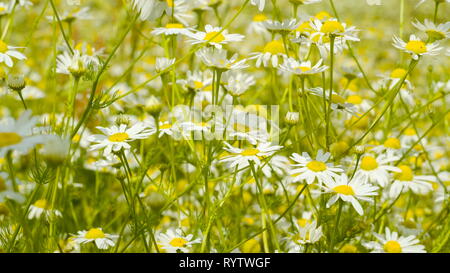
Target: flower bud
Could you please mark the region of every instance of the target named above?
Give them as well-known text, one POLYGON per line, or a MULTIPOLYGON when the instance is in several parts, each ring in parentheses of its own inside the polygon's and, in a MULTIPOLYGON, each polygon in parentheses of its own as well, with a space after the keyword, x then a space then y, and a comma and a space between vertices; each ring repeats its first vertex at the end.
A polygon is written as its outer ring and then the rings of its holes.
POLYGON ((23 75, 10 75, 7 80, 7 84, 10 89, 17 92, 21 92, 26 86, 26 83, 24 78, 23 75))
POLYGON ((299 120, 299 112, 288 112, 285 117, 285 122, 290 125, 293 126, 298 124, 299 120))

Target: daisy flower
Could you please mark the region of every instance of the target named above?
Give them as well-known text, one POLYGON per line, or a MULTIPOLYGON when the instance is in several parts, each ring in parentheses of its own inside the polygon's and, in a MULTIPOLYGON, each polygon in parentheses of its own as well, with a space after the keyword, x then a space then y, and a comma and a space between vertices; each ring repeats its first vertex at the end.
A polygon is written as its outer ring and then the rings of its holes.
POLYGON ((250 148, 244 149, 238 148, 231 146, 229 143, 225 142, 223 143, 227 146, 223 148, 232 155, 223 157, 220 162, 230 163, 229 165, 230 169, 234 170, 237 165, 239 170, 240 169, 250 166, 250 162, 252 162, 257 166, 261 165, 261 160, 272 155, 277 151, 283 148, 283 146, 274 145, 274 146, 270 143, 261 143, 255 148, 250 148))
POLYGON ((311 222, 305 222, 303 226, 298 223, 298 221, 294 221, 294 225, 297 231, 296 233, 292 234, 291 235, 292 240, 297 244, 303 245, 308 244, 313 244, 319 241, 322 237, 323 236, 322 227, 317 227, 317 223, 315 220, 311 222))
POLYGON ((201 91, 211 87, 212 81, 212 75, 209 71, 209 70, 204 72, 200 71, 187 71, 186 78, 184 79, 177 80, 177 83, 181 85, 185 88, 187 89, 191 89, 194 91, 201 91))
POLYGON ((419 38, 414 35, 411 35, 408 42, 406 42, 399 38, 395 36, 393 38, 394 44, 393 42, 393 46, 407 53, 411 54, 413 59, 416 60, 421 56, 427 55, 432 56, 438 55, 441 48, 438 43, 426 44, 428 43, 424 42, 419 38))
POLYGON ((203 48, 196 52, 196 54, 202 61, 206 66, 220 70, 224 71, 229 70, 237 70, 247 68, 246 59, 238 60, 238 54, 235 54, 230 58, 227 57, 228 53, 227 51, 222 49, 207 48, 203 48))
POLYGON ((391 198, 397 197, 400 193, 409 191, 410 190, 417 194, 426 194, 432 190, 432 184, 429 182, 435 182, 436 178, 433 176, 418 175, 414 175, 413 170, 409 166, 405 165, 399 166, 400 171, 393 175, 395 179, 390 188, 389 194, 391 198))
POLYGON ((19 49, 21 47, 16 47, 7 45, 4 41, 0 40, 0 63, 5 63, 8 67, 12 67, 14 63, 11 57, 15 58, 19 60, 24 60, 26 59, 25 55, 24 55, 15 49, 19 49))
POLYGON ((114 235, 108 234, 103 232, 102 228, 92 228, 89 230, 79 231, 73 238, 74 242, 81 245, 82 244, 87 244, 93 242, 94 242, 97 248, 102 249, 107 249, 115 246, 115 240, 119 237, 118 235, 114 235))
POLYGON ((268 20, 264 21, 263 24, 266 29, 271 32, 274 33, 288 34, 289 33, 297 28, 299 24, 298 24, 296 19, 286 19, 282 21, 268 20))
POLYGON ((159 124, 159 132, 158 137, 160 138, 165 135, 172 136, 177 132, 178 132, 178 127, 174 124, 171 123, 167 121, 160 121, 159 124))
POLYGON ((307 184, 311 184, 317 179, 320 184, 327 182, 331 183, 335 177, 339 177, 339 173, 343 172, 342 168, 336 167, 331 163, 327 163, 331 155, 330 153, 324 153, 323 150, 319 150, 315 159, 311 158, 309 154, 305 152, 302 153, 302 155, 295 153, 290 158, 297 163, 292 165, 294 168, 290 171, 290 175, 293 177, 292 182, 293 183, 302 181, 306 181, 307 184))
POLYGON ((129 142, 139 139, 145 139, 156 132, 156 129, 150 128, 142 123, 137 123, 129 129, 126 124, 122 124, 119 126, 115 125, 110 128, 100 127, 96 127, 104 134, 99 134, 93 135, 89 137, 89 141, 98 143, 91 146, 90 151, 95 150, 104 149, 104 155, 107 156, 111 155, 112 152, 118 152, 123 149, 128 151, 131 147, 129 142))
POLYGON ((326 204, 327 208, 331 207, 335 203, 340 199, 345 202, 350 202, 359 215, 363 215, 364 211, 358 200, 371 201, 370 197, 378 195, 377 190, 378 188, 369 184, 365 183, 359 179, 355 179, 349 180, 346 174, 342 174, 341 176, 334 179, 324 181, 325 186, 322 187, 326 189, 326 191, 332 193, 333 195, 326 204))
POLYGON ((337 19, 333 18, 323 22, 315 18, 310 24, 314 32, 311 35, 311 40, 318 39, 318 38, 323 41, 329 41, 329 37, 332 36, 336 37, 341 43, 347 41, 357 41, 361 40, 355 36, 358 31, 355 26, 347 26, 347 24, 339 22, 337 19))
POLYGON ((390 176, 389 172, 398 172, 401 170, 399 168, 389 165, 391 163, 400 159, 400 157, 389 153, 387 154, 382 154, 377 157, 370 155, 366 155, 361 158, 360 164, 358 169, 355 175, 355 179, 358 179, 366 183, 370 182, 371 183, 375 182, 382 187, 386 187, 389 182, 390 176))
POLYGON ((262 64, 265 68, 269 66, 269 64, 273 66, 273 67, 277 67, 279 63, 279 59, 281 58, 285 58, 287 57, 286 53, 285 48, 282 42, 278 40, 274 40, 266 44, 261 52, 254 52, 249 55, 252 56, 248 59, 256 59, 256 67, 260 67, 262 64))
POLYGON ((70 52, 66 51, 57 57, 57 65, 56 72, 62 74, 73 75, 76 77, 82 76, 87 70, 90 64, 95 64, 89 56, 81 54, 79 50, 74 50, 73 56, 70 52))
POLYGON ((52 209, 50 204, 44 199, 40 199, 30 206, 28 217, 28 219, 37 219, 43 216, 44 218, 49 219, 55 217, 62 217, 62 215, 60 211, 55 209, 52 209))
POLYGON ((175 230, 169 229, 165 234, 163 233, 158 234, 157 239, 157 243, 160 248, 170 253, 177 253, 181 252, 185 253, 189 252, 193 245, 201 242, 201 239, 197 239, 193 240, 193 235, 191 234, 184 236, 180 228, 175 230))
POLYGON ((427 19, 425 19, 424 23, 420 23, 417 19, 416 22, 412 23, 414 27, 426 33, 431 41, 437 41, 447 39, 450 37, 450 22, 448 22, 441 24, 437 25, 431 21, 427 19))
POLYGON ((232 95, 236 97, 238 97, 245 93, 249 88, 256 84, 255 78, 251 75, 246 74, 235 71, 228 71, 222 75, 222 82, 224 82, 224 88, 232 95))
POLYGON ((309 75, 316 74, 323 72, 329 68, 326 66, 322 66, 322 64, 323 60, 321 58, 313 67, 310 61, 302 62, 300 62, 292 58, 289 58, 284 60, 286 61, 281 65, 280 64, 280 69, 287 72, 301 76, 305 76, 309 75))
POLYGON ((138 12, 139 12, 140 18, 142 21, 147 20, 153 20, 162 16, 163 13, 168 6, 166 1, 154 0, 132 0, 132 5, 134 9, 138 12))
POLYGON ((191 33, 189 36, 193 38, 192 43, 193 44, 207 43, 214 46, 218 49, 222 49, 222 45, 227 44, 231 42, 238 42, 243 40, 244 36, 239 34, 228 34, 227 30, 222 31, 222 27, 214 27, 210 25, 205 25, 205 32, 199 31, 195 33, 191 33))
POLYGON ((190 28, 185 28, 183 24, 177 23, 171 23, 167 24, 163 27, 155 28, 151 33, 155 35, 167 35, 165 36, 174 35, 182 35, 189 36, 193 33, 191 31, 194 29, 190 28))
POLYGON ((415 236, 411 235, 407 237, 399 236, 397 232, 391 232, 387 226, 385 229, 385 236, 375 233, 372 234, 377 238, 378 242, 371 242, 364 244, 365 247, 371 249, 373 253, 426 253, 425 247, 423 245, 419 244, 419 240, 415 236))
POLYGON ((7 152, 12 151, 17 151, 23 153, 27 152, 38 144, 41 144, 45 142, 48 136, 42 135, 34 135, 33 131, 39 119, 35 117, 31 117, 31 111, 26 111, 20 116, 18 120, 15 120, 9 117, 0 120, 0 158, 3 158, 7 152))

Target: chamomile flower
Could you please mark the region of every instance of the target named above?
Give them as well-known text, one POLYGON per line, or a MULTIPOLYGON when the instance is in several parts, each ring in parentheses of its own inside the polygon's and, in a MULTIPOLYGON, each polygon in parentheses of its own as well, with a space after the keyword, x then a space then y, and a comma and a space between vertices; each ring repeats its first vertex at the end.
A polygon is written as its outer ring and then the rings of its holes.
POLYGON ((321 184, 327 182, 331 183, 333 180, 333 178, 339 177, 339 173, 344 172, 340 167, 336 167, 331 163, 327 163, 331 155, 329 152, 325 153, 321 150, 319 150, 315 159, 311 158, 309 154, 304 151, 301 155, 294 153, 290 158, 296 163, 292 165, 292 168, 289 174, 293 177, 292 182, 300 182, 304 181, 308 184, 312 184, 316 179, 321 184))
POLYGON ((231 70, 237 70, 247 68, 246 59, 238 60, 238 54, 234 54, 231 58, 228 58, 228 51, 221 49, 207 48, 203 48, 196 52, 196 54, 202 61, 206 66, 220 70, 224 71, 231 70))
POLYGON ((108 156, 112 154, 112 152, 118 152, 123 149, 128 151, 131 147, 129 143, 138 139, 144 139, 148 137, 156 132, 156 128, 149 128, 142 123, 137 123, 130 128, 127 128, 127 125, 123 124, 119 125, 120 126, 114 125, 110 128, 100 127, 96 127, 104 134, 99 134, 93 135, 89 137, 89 141, 96 143, 90 147, 90 150, 97 150, 104 149, 104 155, 108 156))
POLYGON ((16 47, 7 45, 4 41, 0 40, 0 63, 5 63, 8 67, 12 67, 14 64, 12 58, 15 58, 19 60, 24 60, 26 59, 25 55, 15 49, 19 49, 21 47, 16 47))
POLYGON ((154 0, 132 0, 132 4, 134 9, 139 12, 140 19, 143 21, 146 20, 153 20, 159 17, 163 14, 165 10, 168 6, 166 1, 154 0))
POLYGON ((400 171, 394 174, 394 182, 390 185, 389 195, 391 198, 395 198, 400 194, 406 192, 411 191, 417 194, 426 194, 432 190, 432 184, 429 182, 435 182, 436 180, 435 176, 423 175, 415 175, 413 170, 409 166, 405 165, 400 165, 399 167, 400 171))
POLYGON ((239 34, 228 34, 228 30, 224 30, 220 27, 214 27, 210 25, 206 25, 204 32, 200 31, 193 33, 189 35, 194 40, 190 41, 194 44, 208 43, 208 44, 213 46, 218 49, 222 49, 222 45, 227 44, 231 42, 238 42, 243 40, 244 36, 239 34))
POLYGON ((381 154, 376 157, 368 154, 361 157, 359 167, 356 173, 354 178, 358 180, 358 179, 366 183, 376 183, 381 187, 385 187, 388 185, 390 177, 390 172, 399 172, 400 169, 389 164, 400 159, 400 157, 389 154, 381 154))
POLYGON ((190 36, 192 33, 193 29, 191 28, 186 28, 183 24, 177 23, 168 23, 163 27, 155 28, 151 33, 155 35, 167 35, 165 36, 174 35, 179 35, 190 36))
POLYGON ((159 132, 158 137, 160 138, 165 135, 172 136, 178 132, 179 132, 179 129, 177 124, 172 123, 168 121, 160 121, 159 124, 159 129, 158 127, 159 132))
POLYGON ((88 243, 94 242, 97 248, 100 249, 104 250, 115 246, 115 240, 120 236, 116 235, 108 234, 103 232, 102 228, 92 228, 87 231, 86 230, 82 231, 78 231, 78 232, 73 238, 74 242, 75 242, 81 245, 86 244, 90 244, 88 243))
POLYGON ((31 205, 29 210, 28 219, 37 219, 43 217, 46 219, 50 219, 56 217, 62 217, 62 215, 60 211, 53 208, 51 206, 46 199, 40 199, 35 202, 31 205))
POLYGON ((285 59, 285 61, 281 66, 280 64, 280 69, 287 72, 300 76, 304 76, 316 74, 326 71, 329 68, 326 66, 322 66, 322 59, 321 59, 313 66, 310 61, 302 62, 300 62, 292 58, 285 59))
POLYGON ((395 36, 393 38, 393 46, 407 53, 411 54, 413 59, 417 61, 420 56, 433 56, 438 55, 441 48, 438 43, 434 43, 430 44, 424 42, 419 38, 414 35, 410 35, 408 43, 399 38, 395 36))
POLYGON ((256 59, 256 67, 260 67, 262 64, 264 67, 268 67, 270 65, 274 67, 277 67, 280 61, 280 59, 283 59, 287 57, 286 53, 285 48, 282 41, 278 40, 274 40, 266 44, 261 52, 254 52, 250 54, 250 59, 256 59))
POLYGON ((83 75, 87 71, 90 64, 95 64, 91 60, 87 55, 82 55, 79 50, 75 50, 73 56, 70 52, 66 51, 57 57, 57 65, 56 72, 61 74, 74 75, 75 77, 79 77, 83 75))
POLYGON ((363 215, 364 211, 361 205, 358 200, 368 201, 372 201, 370 197, 378 195, 377 190, 378 188, 369 184, 365 183, 359 179, 353 179, 349 181, 349 179, 346 174, 341 174, 341 176, 334 179, 324 181, 324 185, 323 188, 328 192, 334 194, 327 203, 327 207, 330 207, 340 199, 345 202, 350 202, 359 215, 363 215))
POLYGON ((427 34, 430 41, 438 41, 448 39, 450 36, 450 22, 448 22, 441 24, 437 25, 431 21, 427 19, 425 19, 424 23, 420 23, 417 19, 416 21, 412 23, 414 27, 426 33, 427 34))
POLYGON ((313 30, 311 36, 310 36, 312 40, 317 39, 321 40, 323 42, 328 42, 331 36, 335 37, 339 42, 352 41, 358 41, 360 40, 356 35, 358 31, 355 26, 347 26, 347 24, 339 22, 337 19, 333 18, 323 22, 317 19, 313 19, 313 20, 310 24, 313 30))
POLYGON ((315 220, 311 222, 307 222, 302 226, 298 224, 298 221, 294 221, 295 229, 296 227, 296 232, 290 235, 291 239, 294 243, 301 245, 312 244, 318 242, 323 236, 322 226, 317 227, 317 223, 315 220))
POLYGON ((251 87, 256 84, 255 78, 251 75, 234 71, 229 71, 225 73, 224 73, 222 77, 222 81, 226 84, 224 84, 224 88, 233 96, 238 97, 245 93, 251 87))
POLYGON ((13 118, 9 117, 0 120, 0 158, 4 157, 9 151, 17 151, 21 153, 25 153, 38 144, 42 144, 46 141, 47 137, 46 135, 38 135, 33 132, 36 127, 38 121, 38 117, 32 117, 30 111, 26 111, 20 116, 18 120, 14 120, 13 118))
POLYGON ((372 249, 372 252, 377 253, 426 253, 425 246, 421 245, 419 241, 415 236, 411 235, 406 237, 400 236, 397 232, 393 232, 386 226, 384 236, 380 234, 374 233, 373 234, 378 241, 365 243, 364 246, 369 249, 372 249))
POLYGON ((282 146, 274 145, 270 143, 261 143, 256 146, 258 147, 252 147, 244 149, 234 147, 228 143, 224 142, 225 146, 224 149, 231 154, 221 159, 221 162, 227 163, 229 165, 230 169, 234 170, 236 166, 240 169, 250 166, 251 162, 253 162, 255 166, 259 166, 261 164, 261 160, 272 155, 277 151, 283 148, 282 146))
POLYGON ((186 236, 184 236, 182 231, 179 229, 174 230, 170 229, 165 233, 158 234, 157 239, 157 243, 159 248, 164 250, 169 253, 180 253, 178 252, 186 253, 190 252, 194 244, 197 244, 201 242, 201 239, 193 239, 194 235, 190 234, 186 236))
POLYGON ((267 20, 263 22, 264 27, 269 31, 273 33, 287 34, 288 33, 294 30, 298 27, 299 24, 298 24, 296 19, 288 19, 281 21, 271 20, 267 20))

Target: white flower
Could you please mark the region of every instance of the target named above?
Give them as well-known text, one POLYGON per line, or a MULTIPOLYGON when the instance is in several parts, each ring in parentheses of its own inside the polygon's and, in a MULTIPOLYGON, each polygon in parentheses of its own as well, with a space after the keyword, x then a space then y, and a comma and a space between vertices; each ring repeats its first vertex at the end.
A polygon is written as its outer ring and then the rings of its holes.
POLYGON ((364 211, 358 200, 371 201, 369 197, 378 195, 377 190, 378 188, 369 184, 363 182, 362 180, 356 179, 349 180, 346 174, 343 174, 339 177, 337 177, 333 180, 329 180, 324 182, 325 186, 324 187, 327 191, 333 194, 327 203, 327 208, 331 207, 335 203, 340 199, 346 202, 350 202, 359 215, 363 215, 364 211))
POLYGON ((419 240, 413 235, 407 237, 399 236, 397 232, 391 232, 387 226, 385 229, 385 236, 375 233, 372 234, 377 238, 378 242, 370 242, 363 245, 367 248, 373 249, 372 253, 426 253, 424 246, 419 244, 419 240))
POLYGON ((340 173, 344 171, 340 168, 335 166, 331 163, 327 163, 327 161, 330 157, 331 153, 325 153, 321 150, 319 150, 316 159, 312 159, 309 154, 305 152, 301 155, 294 153, 290 158, 297 163, 292 165, 299 168, 294 168, 290 171, 290 175, 293 177, 292 182, 306 181, 307 184, 311 184, 317 179, 320 184, 327 182, 332 182, 334 177, 338 177, 340 173))
POLYGON ((44 218, 48 219, 56 217, 62 217, 62 215, 60 211, 52 208, 50 204, 48 204, 47 200, 43 199, 39 199, 41 200, 37 200, 34 204, 30 206, 29 214, 28 215, 28 219, 37 219, 43 216, 44 218))
POLYGON ((111 247, 115 246, 115 244, 114 240, 115 240, 119 237, 118 235, 114 235, 108 234, 103 232, 102 228, 93 228, 88 231, 79 231, 73 238, 74 241, 79 244, 87 244, 91 242, 94 242, 98 249, 107 249, 111 247))
POLYGON ((232 95, 237 97, 240 96, 246 92, 251 86, 255 85, 256 82, 253 76, 235 71, 229 71, 225 73, 224 73, 222 78, 222 82, 224 82, 224 88, 232 95))
POLYGON ((190 36, 192 33, 193 29, 191 28, 185 28, 183 24, 175 23, 171 23, 167 24, 163 27, 155 28, 151 33, 155 35, 160 35, 162 34, 167 36, 170 35, 181 35, 190 36))
POLYGON ((140 19, 144 21, 145 20, 153 20, 159 17, 161 17, 163 13, 168 6, 166 1, 152 0, 132 0, 133 8, 139 12, 140 14, 140 19))
POLYGON ((57 57, 57 66, 56 71, 57 73, 78 76, 83 75, 87 70, 89 65, 96 65, 96 63, 92 61, 92 57, 86 55, 82 55, 79 50, 74 50, 73 56, 70 52, 66 51, 57 57))
POLYGON ((156 129, 148 127, 142 123, 136 123, 135 125, 127 129, 127 125, 123 124, 119 126, 114 125, 111 128, 97 127, 104 134, 93 135, 89 137, 89 141, 99 143, 91 146, 90 150, 104 149, 104 155, 107 156, 111 155, 112 152, 118 152, 122 149, 127 150, 131 148, 129 142, 139 139, 144 139, 155 133, 156 129))
POLYGON ((160 138, 164 135, 172 136, 176 133, 180 131, 179 130, 178 126, 167 121, 164 122, 160 121, 159 124, 159 133, 158 137, 160 138))
POLYGON ((236 70, 243 69, 249 66, 245 64, 247 59, 238 60, 238 54, 235 54, 230 58, 227 57, 227 51, 222 49, 207 48, 203 48, 196 52, 196 54, 202 61, 206 66, 225 71, 228 70, 236 70))
POLYGON ((393 42, 393 46, 407 53, 411 54, 413 59, 416 60, 421 56, 429 55, 432 56, 438 55, 441 48, 438 43, 426 44, 428 43, 424 42, 419 38, 414 35, 411 35, 408 42, 406 42, 399 38, 395 36, 393 38, 394 44, 393 42))
POLYGON ((317 227, 317 222, 313 221, 309 223, 307 222, 304 226, 298 225, 298 221, 294 221, 294 224, 297 230, 297 233, 292 234, 292 240, 297 244, 303 245, 308 244, 313 244, 319 241, 322 237, 323 236, 322 227, 317 227))
POLYGON ((299 24, 298 24, 296 19, 287 19, 283 21, 282 22, 273 20, 267 20, 263 22, 264 27, 268 30, 272 32, 274 32, 287 33, 292 31, 297 28, 299 24))
POLYGON ((5 118, 0 121, 0 158, 4 157, 8 151, 16 151, 24 153, 28 152, 32 148, 39 144, 44 143, 48 136, 42 135, 34 135, 33 131, 39 119, 35 117, 31 117, 31 111, 26 111, 21 115, 17 121, 11 118, 5 118))
POLYGON ((347 26, 346 23, 340 23, 337 19, 333 18, 323 22, 315 18, 310 24, 313 30, 313 32, 310 37, 313 41, 319 40, 323 42, 328 41, 328 38, 332 35, 340 42, 342 43, 346 41, 357 41, 361 40, 355 36, 358 31, 354 26, 347 26))
POLYGON ((302 62, 300 62, 292 58, 289 58, 284 60, 286 61, 281 65, 280 64, 280 69, 287 72, 301 76, 316 74, 323 72, 329 68, 326 66, 322 66, 322 64, 323 60, 321 58, 313 67, 310 61, 302 62))
POLYGON ((181 252, 185 253, 189 252, 193 244, 197 244, 201 242, 201 239, 197 239, 193 240, 194 235, 190 234, 186 236, 183 235, 181 229, 177 229, 174 231, 170 228, 165 234, 163 233, 158 234, 157 239, 157 243, 160 248, 170 253, 174 253, 181 252))
POLYGON ((220 160, 229 164, 230 169, 234 170, 237 165, 239 170, 240 169, 250 166, 250 162, 254 162, 255 168, 261 166, 261 160, 272 155, 277 151, 284 147, 276 145, 274 146, 270 143, 263 143, 259 144, 256 148, 249 148, 245 149, 237 148, 232 146, 228 143, 224 142, 225 145, 224 149, 230 153, 231 155, 225 157, 220 160))
POLYGON ((190 37, 193 38, 192 43, 193 44, 207 43, 214 46, 219 49, 221 49, 223 44, 227 44, 230 42, 237 42, 243 40, 244 36, 239 34, 228 34, 227 30, 222 31, 222 27, 214 27, 210 25, 205 25, 205 32, 198 31, 198 32, 189 34, 190 37))
POLYGON ((390 176, 388 172, 397 172, 401 169, 388 164, 400 159, 400 157, 389 153, 387 154, 381 154, 376 158, 370 155, 363 156, 360 161, 359 167, 355 175, 355 179, 359 179, 366 183, 371 182, 371 183, 375 182, 382 187, 386 187, 388 185, 390 176))
POLYGON ((400 193, 409 191, 410 190, 417 194, 426 194, 432 190, 432 184, 429 182, 435 182, 436 178, 432 176, 420 176, 414 175, 413 171, 410 167, 405 165, 399 166, 400 171, 394 175, 394 181, 392 184, 389 193, 389 197, 393 198, 397 197, 400 193))
POLYGON ((281 58, 285 58, 287 57, 286 53, 285 48, 282 42, 278 40, 273 40, 265 45, 264 49, 260 52, 255 52, 250 54, 250 59, 256 59, 256 66, 260 68, 261 64, 265 67, 269 67, 269 62, 273 67, 277 67, 279 63, 279 59, 281 58))
POLYGON ((21 48, 7 45, 6 43, 1 40, 0 41, 0 63, 5 63, 8 67, 12 67, 14 63, 13 62, 11 57, 13 57, 19 60, 24 60, 26 59, 25 55, 24 55, 15 49, 21 48))
POLYGON ((165 70, 173 65, 176 61, 176 59, 170 59, 163 57, 158 57, 156 60, 155 69, 157 73, 159 73, 165 70))
POLYGON ((416 22, 411 23, 416 27, 416 28, 426 33, 430 39, 431 40, 433 41, 442 40, 446 39, 450 37, 450 22, 448 22, 441 24, 437 25, 431 21, 427 19, 425 19, 424 23, 420 23, 417 19, 416 22))

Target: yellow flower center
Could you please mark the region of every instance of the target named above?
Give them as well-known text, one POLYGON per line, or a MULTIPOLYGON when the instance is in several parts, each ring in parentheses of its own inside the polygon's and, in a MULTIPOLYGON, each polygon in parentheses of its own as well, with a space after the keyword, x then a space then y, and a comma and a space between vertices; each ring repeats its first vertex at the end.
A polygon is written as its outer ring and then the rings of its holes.
POLYGON ((308 223, 311 223, 311 221, 307 219, 302 218, 297 220, 297 224, 301 227, 305 227, 308 223))
POLYGON ((171 129, 172 128, 172 124, 166 123, 168 124, 164 124, 160 126, 160 129, 171 129))
POLYGON ((225 36, 218 32, 213 31, 206 34, 204 40, 213 43, 220 43, 224 41, 225 40, 225 36))
POLYGON ((356 95, 352 95, 347 98, 347 102, 352 104, 357 105, 361 104, 363 100, 361 96, 356 95))
POLYGON ((400 167, 401 172, 396 173, 394 176, 394 178, 400 181, 412 181, 414 176, 411 168, 405 165, 398 166, 400 167))
POLYGON ((303 33, 308 32, 312 31, 311 30, 311 27, 309 22, 307 21, 308 22, 304 22, 297 27, 296 31, 299 32, 303 33))
POLYGON ((408 50, 416 54, 422 54, 427 52, 427 47, 425 43, 421 41, 416 41, 412 40, 414 41, 409 41, 405 47, 408 50))
POLYGON ((326 164, 322 162, 318 161, 311 161, 306 165, 309 170, 316 172, 321 172, 326 170, 327 168, 326 164))
POLYGON ((392 240, 385 243, 383 248, 385 252, 390 253, 401 253, 402 251, 402 249, 400 245, 397 241, 392 241, 392 240))
POLYGON ((273 55, 285 53, 284 47, 282 43, 279 41, 275 40, 266 44, 263 51, 265 53, 270 53, 273 55))
POLYGON ((105 238, 105 234, 104 233, 101 229, 97 228, 92 228, 85 234, 85 238, 88 239, 98 239, 105 238))
POLYGON ((303 72, 307 72, 311 70, 311 68, 309 67, 302 66, 295 68, 298 69, 302 71, 303 72))
POLYGON ((263 14, 258 14, 254 16, 253 19, 254 22, 262 22, 267 20, 267 16, 263 14))
POLYGON ((384 146, 387 148, 395 149, 399 149, 401 148, 401 144, 399 139, 395 138, 389 138, 384 142, 384 146))
POLYGON ((108 137, 108 140, 112 142, 123 142, 129 139, 129 135, 127 133, 121 132, 119 133, 117 133, 112 135, 108 137))
POLYGON ((329 34, 332 33, 341 33, 345 31, 345 30, 343 26, 340 22, 336 21, 326 21, 322 26, 320 31, 323 33, 329 34))
POLYGON ((366 156, 362 158, 361 164, 361 168, 364 170, 369 171, 374 170, 378 168, 378 164, 375 158, 371 156, 366 156))
POLYGON ((412 136, 416 135, 416 131, 412 128, 407 128, 404 132, 403 134, 407 136, 412 136))
POLYGON ((22 137, 16 133, 10 132, 0 132, 0 148, 9 146, 17 144, 22 142, 22 137))
POLYGON ((331 18, 331 16, 328 12, 324 11, 322 11, 318 13, 315 16, 317 19, 322 20, 329 18, 331 18))
POLYGON ((338 186, 333 188, 333 192, 334 191, 337 193, 345 195, 353 195, 355 194, 352 187, 347 185, 340 185, 338 186))
POLYGON ((396 68, 398 69, 393 70, 391 74, 391 78, 401 79, 402 78, 407 74, 407 71, 406 70, 401 68, 396 68))
POLYGON ((171 29, 176 29, 174 28, 178 29, 181 29, 185 27, 181 24, 174 23, 170 23, 165 26, 165 27, 171 29))
POLYGON ((37 200, 34 204, 35 207, 43 209, 47 209, 48 208, 48 204, 46 200, 44 199, 40 199, 42 200, 37 200))
POLYGON ((244 156, 254 156, 258 154, 259 152, 260 154, 260 150, 259 150, 255 148, 249 148, 251 149, 247 149, 241 152, 241 155, 244 156))
POLYGON ((195 89, 199 89, 203 88, 204 84, 200 81, 194 81, 194 85, 195 89))
POLYGON ((175 3, 174 5, 174 0, 166 0, 168 6, 170 7, 174 7, 175 3))
POLYGON ((8 45, 4 42, 1 40, 0 41, 0 53, 6 53, 8 50, 8 45))
POLYGON ((189 242, 183 238, 175 238, 170 241, 170 245, 174 247, 183 247, 189 242))

